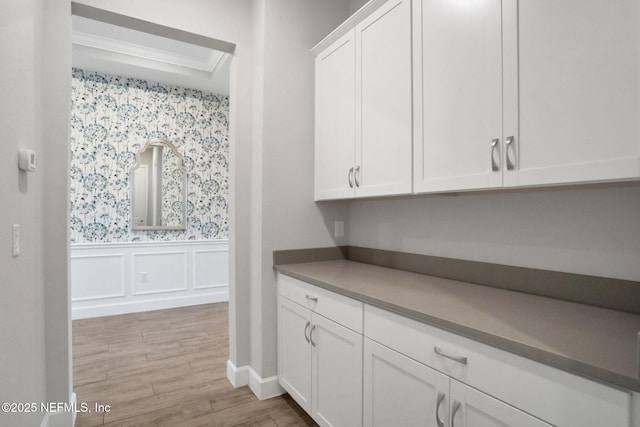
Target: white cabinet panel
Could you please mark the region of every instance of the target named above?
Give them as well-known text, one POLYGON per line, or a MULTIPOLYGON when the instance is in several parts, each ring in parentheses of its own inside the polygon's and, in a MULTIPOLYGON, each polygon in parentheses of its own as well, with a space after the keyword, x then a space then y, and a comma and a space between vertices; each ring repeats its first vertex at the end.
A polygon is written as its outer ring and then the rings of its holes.
POLYGON ((364 390, 363 417, 364 425, 377 427, 396 426, 414 426, 437 427, 437 419, 448 426, 449 390, 449 377, 369 339, 365 339, 364 356, 364 390))
POLYGON ((412 59, 411 0, 389 0, 345 35, 316 56, 315 200, 320 200, 404 194, 412 192, 412 59))
POLYGON ((412 192, 412 126, 411 47, 410 0, 391 0, 356 27, 357 62, 359 81, 357 89, 359 126, 355 137, 361 141, 356 152, 357 184, 356 194, 361 197, 391 194, 406 194, 412 192))
POLYGON ((282 274, 278 274, 278 278, 279 294, 317 313, 357 332, 362 333, 363 329, 363 303, 352 298, 347 297, 282 274))
POLYGON ((285 298, 278 297, 278 378, 280 383, 306 412, 311 412, 311 349, 307 336, 310 326, 310 311, 303 307, 285 298))
POLYGON ((503 185, 500 154, 502 137, 502 51, 501 0, 460 1, 442 0, 425 0, 415 3, 414 19, 421 32, 415 32, 416 53, 414 73, 417 99, 415 104, 416 136, 414 159, 415 192, 427 192, 487 188, 503 185), (493 154, 491 147, 493 140, 497 140, 493 154), (494 163, 496 171, 492 169, 492 154, 494 163))
POLYGON ((505 91, 518 93, 506 99, 505 110, 520 112, 505 120, 505 134, 516 136, 516 147, 510 154, 515 167, 514 171, 505 171, 505 186, 518 186, 637 178, 640 174, 640 3, 636 0, 619 0, 612 2, 600 0, 519 0, 517 14, 508 13, 506 25, 518 30, 505 32, 505 45, 518 47, 505 49, 505 65, 511 70, 517 70, 517 79, 506 80, 505 91))
POLYGON ((312 382, 313 386, 312 399, 313 417, 320 425, 354 427, 362 425, 362 362, 363 340, 362 335, 314 313, 312 317, 312 331, 310 337, 312 344, 312 382))
POLYGON ((412 319, 370 306, 365 306, 365 336, 385 345, 413 359, 520 409, 537 416, 555 425, 563 426, 598 427, 604 425, 628 427, 631 402, 630 393, 583 378, 481 343, 412 319), (466 363, 457 362, 449 357, 466 358, 466 363), (436 347, 448 357, 436 353, 436 347))
MULTIPOLYGON (((308 309, 306 294, 313 286, 279 274, 278 281, 278 382, 321 426, 362 426, 362 369, 363 335, 315 312, 315 301, 308 309), (303 305, 297 304, 294 300, 300 301, 303 305)), ((347 300, 357 303, 360 307, 354 307, 349 304, 325 306, 330 308, 329 313, 341 306, 345 311, 353 311, 360 314, 360 330, 362 326, 362 303, 335 294, 328 300, 333 302, 347 300)), ((329 291, 324 290, 320 298, 327 299, 329 291)), ((345 319, 351 319, 352 315, 347 315, 345 319)))
POLYGON ((349 171, 355 165, 356 111, 356 72, 355 37, 351 31, 316 57, 316 79, 315 166, 315 200, 348 198, 354 196, 353 176, 349 185, 349 171))
POLYGON ((451 404, 451 423, 452 427, 550 427, 551 425, 487 395, 466 385, 455 380, 451 380, 451 392, 450 396, 451 404))
POLYGON ((415 0, 414 5, 414 93, 415 99, 414 188, 416 192, 454 191, 498 187, 536 186, 638 179, 640 174, 640 3, 636 0, 605 1, 601 0, 483 0, 477 1, 415 0))

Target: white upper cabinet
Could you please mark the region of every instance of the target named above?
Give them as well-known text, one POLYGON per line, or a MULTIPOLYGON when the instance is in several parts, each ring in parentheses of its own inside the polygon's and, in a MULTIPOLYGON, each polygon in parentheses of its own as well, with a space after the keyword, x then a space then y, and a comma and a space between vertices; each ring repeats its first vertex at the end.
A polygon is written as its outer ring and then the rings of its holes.
POLYGON ((316 57, 315 168, 315 200, 349 198, 354 196, 353 168, 355 164, 356 110, 356 75, 355 34, 350 32, 337 41, 316 57))
POLYGON ((431 192, 488 188, 502 185, 500 150, 502 138, 502 53, 501 0, 425 0, 414 2, 414 25, 422 31, 415 31, 414 89, 416 96, 414 103, 415 117, 414 187, 416 192, 431 192))
POLYGON ((411 0, 389 0, 316 56, 315 200, 320 200, 404 194, 412 193, 412 129, 411 0))
POLYGON ((391 0, 356 27, 356 43, 359 84, 357 88, 357 116, 360 124, 356 133, 357 146, 356 155, 357 182, 356 195, 361 197, 412 193, 412 100, 411 69, 411 9, 409 0, 391 0))
POLYGON ((640 177, 640 3, 636 0, 519 0, 509 0, 505 18, 505 136, 514 136, 513 149, 508 152, 513 169, 505 171, 504 186, 529 186, 562 183, 633 179, 640 177))
POLYGON ((598 0, 414 0, 414 112, 415 116, 414 189, 417 193, 506 187, 531 186, 639 179, 640 173, 640 2, 636 0, 605 1, 598 0))

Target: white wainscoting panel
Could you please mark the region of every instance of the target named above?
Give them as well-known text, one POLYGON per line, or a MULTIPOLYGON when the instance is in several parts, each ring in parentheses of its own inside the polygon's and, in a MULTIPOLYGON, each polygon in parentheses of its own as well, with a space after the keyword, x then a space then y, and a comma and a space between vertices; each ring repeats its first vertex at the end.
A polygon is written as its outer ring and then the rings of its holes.
POLYGON ((195 289, 215 288, 219 287, 228 286, 229 276, 229 261, 227 249, 215 249, 211 250, 194 250, 194 261, 193 265, 194 285, 195 289))
POLYGON ((105 255, 83 255, 75 257, 73 261, 74 268, 71 271, 72 297, 72 301, 80 301, 106 298, 121 297, 125 297, 125 255, 121 253, 119 254, 105 255))
POLYGON ((145 253, 133 253, 133 295, 139 295, 187 290, 187 251, 181 251, 179 252, 145 253))
POLYGON ((71 244, 71 255, 72 318, 76 319, 127 313, 227 301, 229 277, 228 264, 228 241, 217 241, 134 242, 101 244, 71 244))

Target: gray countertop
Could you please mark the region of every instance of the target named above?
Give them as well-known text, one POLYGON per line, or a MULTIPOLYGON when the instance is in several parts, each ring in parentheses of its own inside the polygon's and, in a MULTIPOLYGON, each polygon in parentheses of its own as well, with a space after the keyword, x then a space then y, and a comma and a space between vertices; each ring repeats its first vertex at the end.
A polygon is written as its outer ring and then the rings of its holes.
POLYGON ((629 390, 640 392, 640 380, 638 373, 640 358, 639 351, 640 315, 479 285, 344 260, 278 265, 274 268, 279 272, 405 316, 437 326, 467 337, 557 368, 629 390))

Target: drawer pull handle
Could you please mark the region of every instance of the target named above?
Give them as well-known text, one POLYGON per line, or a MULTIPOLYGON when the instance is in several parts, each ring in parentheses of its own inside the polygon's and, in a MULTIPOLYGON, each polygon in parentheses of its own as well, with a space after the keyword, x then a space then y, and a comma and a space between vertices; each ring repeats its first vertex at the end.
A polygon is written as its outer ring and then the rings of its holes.
POLYGON ((440 348, 436 346, 434 348, 434 352, 437 354, 462 364, 465 365, 467 364, 467 357, 455 356, 450 355, 445 352, 440 348))
POLYGON ((492 171, 495 172, 499 171, 499 167, 495 160, 494 155, 495 150, 499 143, 499 140, 500 139, 496 138, 492 140, 491 147, 491 163, 492 171))
POLYGON ((305 340, 308 342, 306 343, 310 343, 310 339, 308 335, 307 336, 307 332, 311 324, 310 325, 310 321, 307 321, 306 324, 304 332, 305 340))
POLYGON ((359 180, 360 172, 360 166, 357 166, 354 171, 354 178, 356 187, 360 187, 360 178, 359 180))
POLYGON ((511 171, 515 169, 515 165, 511 160, 509 153, 511 148, 511 151, 515 150, 514 145, 514 136, 510 136, 508 137, 507 137, 505 142, 506 148, 506 154, 505 154, 507 166, 507 170, 511 171))
POLYGON ((454 401, 451 418, 451 426, 454 427, 455 427, 455 417, 457 413, 461 406, 461 403, 458 401, 454 401))
POLYGON ((445 398, 445 394, 442 392, 438 392, 437 397, 437 402, 435 414, 436 418, 436 422, 438 427, 444 427, 444 422, 440 419, 439 412, 440 407, 442 404, 445 398))
POLYGON ((350 189, 354 187, 353 181, 354 167, 352 167, 349 169, 348 180, 350 189))
POLYGON ((309 336, 310 342, 313 347, 316 347, 316 342, 313 341, 313 339, 312 335, 314 330, 316 329, 316 325, 313 325, 310 331, 309 336))
POLYGON ((311 301, 315 303, 319 302, 317 297, 311 297, 310 295, 306 295, 306 299, 311 301))

